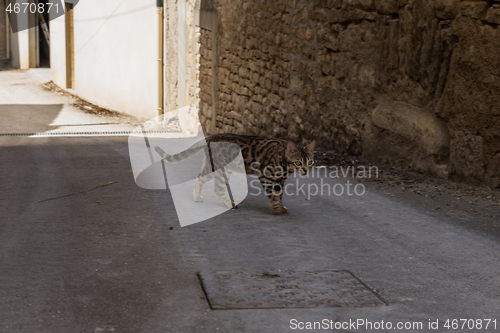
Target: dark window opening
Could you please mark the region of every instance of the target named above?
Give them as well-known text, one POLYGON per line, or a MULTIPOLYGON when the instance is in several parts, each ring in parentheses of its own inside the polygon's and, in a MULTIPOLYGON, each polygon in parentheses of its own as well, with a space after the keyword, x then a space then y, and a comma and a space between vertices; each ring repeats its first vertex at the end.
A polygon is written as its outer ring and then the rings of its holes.
MULTIPOLYGON (((48 68, 50 67, 50 38, 49 17, 49 13, 39 13, 37 18, 38 24, 39 62, 39 67, 48 68)), ((38 4, 42 3, 44 4, 44 8, 48 8, 47 0, 38 0, 38 4)))

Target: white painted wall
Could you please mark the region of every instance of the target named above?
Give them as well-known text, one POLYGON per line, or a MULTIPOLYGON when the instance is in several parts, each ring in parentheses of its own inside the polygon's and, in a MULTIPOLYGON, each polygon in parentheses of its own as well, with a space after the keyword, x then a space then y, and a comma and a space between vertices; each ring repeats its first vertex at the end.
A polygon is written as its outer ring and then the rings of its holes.
POLYGON ((18 43, 19 49, 19 61, 20 63, 19 68, 22 69, 29 69, 30 67, 30 53, 29 44, 30 46, 29 39, 29 30, 25 30, 17 33, 19 44, 18 43))
MULTIPOLYGON (((36 56, 37 28, 35 27, 14 33, 9 27, 8 33, 10 33, 10 49, 11 64, 13 68, 27 69, 37 66, 36 56)), ((19 28, 15 30, 18 30, 23 27, 22 21, 26 22, 28 19, 28 13, 17 14, 18 18, 17 22, 19 28)), ((29 16, 30 23, 33 27, 35 18, 33 15, 29 16)), ((34 2, 34 0, 17 0, 18 3, 30 2, 34 2)), ((1 34, 4 30, 2 29, 1 34)), ((0 57, 2 57, 1 53, 0 57)))
POLYGON ((20 68, 20 63, 19 46, 18 33, 14 34, 11 29, 10 34, 11 34, 10 38, 11 58, 11 66, 14 68, 20 68))
POLYGON ((54 19, 55 14, 54 10, 53 12, 49 13, 50 17, 50 57, 51 77, 53 82, 62 88, 66 88, 66 68, 65 33, 65 19, 64 15, 54 19))
MULTIPOLYGON (((157 115, 158 88, 157 61, 158 45, 157 12, 155 0, 86 0, 80 1, 74 9, 75 71, 75 91, 78 96, 102 107, 126 113, 145 119, 151 119, 157 115)), ((52 77, 55 83, 64 88, 66 87, 65 42, 65 22, 63 16, 50 22, 51 34, 51 59, 52 77)))
MULTIPOLYGON (((28 29, 14 33, 10 29, 11 59, 12 63, 12 67, 22 69, 30 69, 30 43, 29 36, 32 29, 28 29)), ((21 19, 18 20, 18 25, 21 26, 21 19)))

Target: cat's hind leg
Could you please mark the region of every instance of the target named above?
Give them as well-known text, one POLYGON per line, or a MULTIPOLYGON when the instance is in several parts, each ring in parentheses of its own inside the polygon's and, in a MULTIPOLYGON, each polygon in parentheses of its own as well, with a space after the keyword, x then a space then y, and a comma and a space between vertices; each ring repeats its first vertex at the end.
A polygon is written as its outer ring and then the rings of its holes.
POLYGON ((201 202, 203 201, 203 197, 201 195, 201 191, 204 184, 205 183, 213 178, 214 177, 210 177, 210 175, 205 175, 207 176, 198 176, 198 177, 195 184, 193 194, 193 198, 195 202, 201 202))
POLYGON ((226 179, 228 183, 231 175, 231 171, 225 171, 224 169, 220 169, 215 172, 214 181, 214 190, 216 194, 218 197, 227 208, 237 208, 236 204, 230 200, 226 194, 226 186, 227 188, 226 179), (225 178, 223 172, 224 172, 226 176, 225 178))
POLYGON ((201 195, 201 191, 204 184, 214 178, 214 176, 209 165, 205 162, 200 173, 199 174, 196 180, 193 193, 193 198, 195 202, 201 202, 203 201, 203 197, 201 195))

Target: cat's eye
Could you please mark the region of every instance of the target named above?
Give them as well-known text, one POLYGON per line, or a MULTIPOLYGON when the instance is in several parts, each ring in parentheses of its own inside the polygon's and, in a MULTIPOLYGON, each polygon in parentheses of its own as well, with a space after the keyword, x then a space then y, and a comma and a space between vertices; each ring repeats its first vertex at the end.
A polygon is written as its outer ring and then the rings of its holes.
POLYGON ((296 160, 295 165, 299 166, 303 163, 301 161, 297 161, 296 160))
POLYGON ((308 165, 313 165, 314 164, 314 160, 309 160, 308 163, 308 165))

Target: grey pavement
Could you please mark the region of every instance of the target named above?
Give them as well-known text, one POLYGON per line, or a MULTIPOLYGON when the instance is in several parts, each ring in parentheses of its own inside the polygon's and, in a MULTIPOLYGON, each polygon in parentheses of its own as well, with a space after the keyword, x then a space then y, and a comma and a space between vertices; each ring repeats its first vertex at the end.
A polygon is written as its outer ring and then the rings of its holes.
MULTIPOLYGON (((304 332, 332 330, 292 330, 289 321, 312 322, 325 319, 343 322, 360 319, 376 322, 421 322, 424 329, 407 332, 483 332, 478 329, 444 329, 446 319, 495 319, 500 330, 500 247, 498 234, 483 226, 498 227, 497 206, 492 204, 488 216, 462 210, 460 214, 449 214, 438 208, 457 200, 452 193, 438 200, 413 193, 400 194, 391 190, 379 190, 379 182, 363 182, 367 192, 361 196, 316 195, 309 199, 302 194, 285 196, 284 201, 290 212, 279 216, 269 215, 266 197, 252 189, 239 208, 203 222, 181 228, 168 190, 144 190, 135 184, 131 168, 126 137, 56 137, 0 136, 0 332, 304 332), (199 271, 312 271, 326 269, 349 270, 387 301, 388 306, 335 308, 211 310, 197 276, 199 271), (36 201, 82 191, 112 181, 116 183, 79 194, 40 203, 36 201), (429 320, 440 322, 440 330, 428 329, 429 320)), ((51 130, 64 111, 66 121, 76 121, 65 98, 43 90, 33 75, 26 72, 0 72, 1 133, 51 130)), ((298 179, 299 184, 345 184, 346 179, 316 178, 298 179)), ((340 332, 366 332, 371 330, 348 327, 340 332)), ((379 329, 375 332, 397 332, 402 330, 379 329)), ((87 115, 81 115, 81 122, 88 123, 87 115)))

